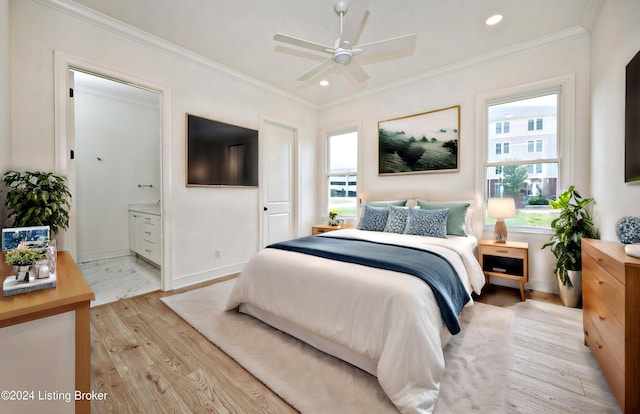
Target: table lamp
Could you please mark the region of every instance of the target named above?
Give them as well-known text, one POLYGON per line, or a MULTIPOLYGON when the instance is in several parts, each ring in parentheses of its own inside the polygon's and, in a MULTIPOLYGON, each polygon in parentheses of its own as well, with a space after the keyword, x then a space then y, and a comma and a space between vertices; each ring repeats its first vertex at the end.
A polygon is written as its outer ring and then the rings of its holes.
POLYGON ((497 219, 494 230, 495 242, 500 243, 505 243, 507 239, 507 227, 504 219, 515 217, 516 214, 514 198, 489 198, 488 202, 487 213, 489 217, 497 219))

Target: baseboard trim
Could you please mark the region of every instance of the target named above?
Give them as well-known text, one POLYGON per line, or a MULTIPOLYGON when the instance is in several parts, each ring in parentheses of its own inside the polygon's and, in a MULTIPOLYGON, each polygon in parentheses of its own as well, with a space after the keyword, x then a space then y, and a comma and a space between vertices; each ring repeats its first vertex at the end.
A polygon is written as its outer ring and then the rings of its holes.
POLYGON ((104 259, 108 259, 126 256, 129 256, 133 254, 129 249, 125 249, 121 250, 118 250, 103 252, 92 253, 78 254, 77 262, 80 263, 100 260, 104 259))
POLYGON ((241 272, 248 262, 243 262, 218 268, 212 269, 206 271, 180 277, 173 279, 172 289, 177 289, 193 285, 199 283, 213 280, 241 272))

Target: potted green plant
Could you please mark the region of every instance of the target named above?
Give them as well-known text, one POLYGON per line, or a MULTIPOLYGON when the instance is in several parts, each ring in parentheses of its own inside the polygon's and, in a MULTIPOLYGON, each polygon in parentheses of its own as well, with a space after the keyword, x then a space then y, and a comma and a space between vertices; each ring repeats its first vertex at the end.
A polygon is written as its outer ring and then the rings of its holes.
POLYGON ((25 248, 23 249, 16 249, 7 252, 5 256, 5 262, 16 267, 16 280, 20 283, 25 283, 29 282, 29 276, 33 267, 37 262, 45 259, 45 254, 37 250, 25 248))
POLYGON ((7 196, 5 201, 5 205, 9 211, 8 217, 15 227, 49 226, 52 233, 56 234, 60 229, 67 229, 69 222, 69 213, 71 194, 65 182, 65 177, 49 172, 21 172, 11 171, 4 174, 2 180, 6 187, 7 196))
POLYGON ((337 226, 339 224, 337 220, 338 213, 336 211, 332 210, 330 210, 329 215, 330 220, 329 221, 329 225, 333 226, 337 226))
POLYGON ((574 186, 570 186, 567 190, 558 196, 557 200, 549 200, 549 205, 554 209, 559 210, 559 216, 550 223, 553 233, 549 242, 545 243, 542 248, 550 247, 556 259, 556 264, 555 268, 561 300, 565 306, 578 307, 581 297, 582 277, 581 238, 597 238, 596 232, 587 206, 593 202, 593 198, 583 198, 576 190, 574 186))

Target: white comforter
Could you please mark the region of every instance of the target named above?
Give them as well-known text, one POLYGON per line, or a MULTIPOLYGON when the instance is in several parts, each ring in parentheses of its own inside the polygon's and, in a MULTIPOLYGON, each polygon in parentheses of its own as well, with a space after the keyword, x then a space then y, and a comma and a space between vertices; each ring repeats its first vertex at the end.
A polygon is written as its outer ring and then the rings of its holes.
MULTIPOLYGON (((311 338, 312 345, 344 359, 377 376, 379 383, 390 399, 402 413, 430 413, 438 398, 439 384, 445 367, 442 349, 450 337, 431 289, 427 284, 415 276, 276 249, 264 249, 251 260, 238 278, 227 305, 227 310, 235 309, 244 304, 257 312, 250 312, 269 323, 276 320, 290 333, 303 339, 311 338)), ((472 237, 453 237, 445 239, 346 229, 325 234, 321 237, 351 237, 412 246, 434 251, 447 258, 454 267, 468 291, 480 292, 485 279, 473 252, 477 240, 472 237)))

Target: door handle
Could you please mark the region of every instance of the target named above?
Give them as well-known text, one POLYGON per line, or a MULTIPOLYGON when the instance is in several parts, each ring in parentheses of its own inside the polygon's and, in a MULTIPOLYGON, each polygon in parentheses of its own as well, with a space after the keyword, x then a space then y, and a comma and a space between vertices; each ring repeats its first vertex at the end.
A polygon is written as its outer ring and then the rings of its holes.
POLYGON ((263 211, 268 211, 268 208, 267 207, 263 207, 263 211))

